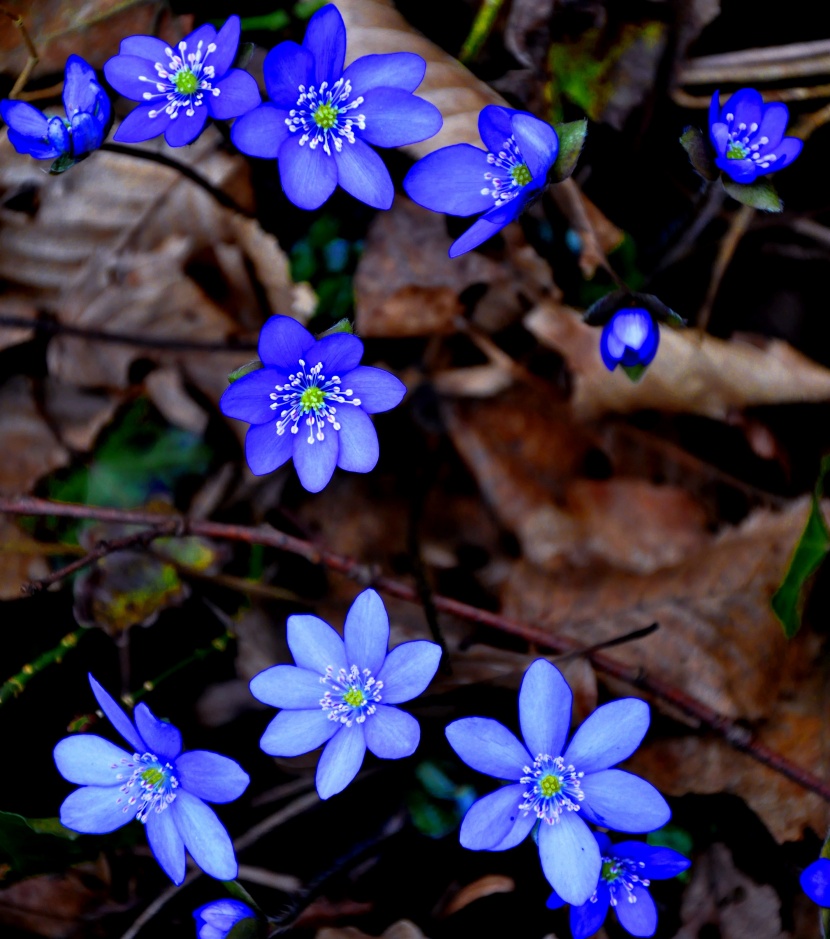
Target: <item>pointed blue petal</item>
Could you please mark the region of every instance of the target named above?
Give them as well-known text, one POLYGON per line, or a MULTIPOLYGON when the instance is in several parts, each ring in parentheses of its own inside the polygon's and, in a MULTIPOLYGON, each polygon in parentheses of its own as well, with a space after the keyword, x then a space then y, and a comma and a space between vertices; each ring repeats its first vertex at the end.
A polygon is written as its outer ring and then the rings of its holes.
POLYGON ((406 392, 406 386, 396 377, 384 369, 367 366, 359 366, 341 375, 341 388, 350 390, 360 401, 360 406, 368 415, 390 410, 399 404, 406 392))
MULTIPOLYGON (((121 41, 118 54, 138 56, 148 60, 152 63, 160 63, 166 66, 169 62, 169 57, 166 52, 168 44, 162 40, 155 37, 143 35, 134 35, 126 38, 121 41)), ((151 74, 156 74, 154 69, 151 74)))
POLYGON ((784 137, 789 117, 788 107, 782 103, 773 103, 764 106, 763 116, 757 130, 750 138, 750 143, 759 143, 761 137, 767 137, 767 142, 761 146, 766 150, 774 150, 784 137))
POLYGON ((566 902, 554 891, 553 891, 546 902, 546 906, 548 909, 555 910, 560 908, 566 905, 566 902))
POLYGON ((219 89, 219 95, 212 94, 205 99, 210 116, 216 119, 232 119, 249 112, 261 104, 261 98, 256 80, 246 71, 239 69, 232 69, 224 78, 214 83, 214 87, 219 89))
POLYGON ((382 600, 374 589, 366 589, 359 594, 352 604, 347 614, 344 629, 344 638, 347 666, 357 665, 359 670, 368 669, 374 677, 378 674, 385 659, 389 641, 389 618, 382 600))
POLYGON ((559 148, 558 136, 551 125, 527 113, 520 112, 512 116, 513 133, 523 159, 534 180, 544 180, 557 157, 559 148))
POLYGON ((68 57, 65 68, 65 77, 62 97, 67 117, 71 119, 74 114, 80 111, 89 113, 93 112, 100 93, 96 74, 93 68, 79 56, 73 54, 68 57))
POLYGON ((133 820, 142 803, 128 805, 118 785, 108 787, 88 786, 76 790, 65 799, 60 810, 60 822, 66 827, 85 834, 103 834, 111 832, 133 820))
POLYGON ((409 171, 403 181, 403 187, 411 199, 424 208, 452 215, 467 216, 487 211, 493 207, 494 201, 493 196, 481 190, 491 189, 491 183, 485 178, 485 174, 492 174, 493 166, 487 162, 486 152, 469 144, 458 144, 439 149, 419 160, 409 171))
POLYGON ((262 750, 272 756, 291 757, 311 752, 326 743, 343 725, 328 718, 327 713, 318 706, 315 710, 285 710, 278 713, 268 726, 260 742, 262 750))
POLYGON ((304 614, 288 616, 287 625, 287 643, 297 666, 313 671, 322 677, 330 665, 336 674, 341 668, 348 669, 352 663, 347 663, 343 641, 339 634, 328 624, 318 617, 304 614))
POLYGON ((497 234, 506 225, 502 224, 494 224, 484 219, 479 219, 451 245, 448 254, 453 258, 473 249, 497 234))
POLYGON ((278 155, 281 182, 287 198, 301 209, 312 210, 319 208, 332 194, 337 184, 337 170, 333 157, 326 154, 321 145, 311 150, 308 144, 300 146, 297 136, 293 135, 283 142, 278 155))
POLYGON ((613 766, 631 755, 640 744, 649 726, 650 716, 648 704, 638 699, 628 698, 614 701, 595 710, 577 730, 563 755, 566 764, 573 763, 577 770, 587 774, 613 766))
POLYGON ((196 923, 198 939, 224 939, 236 923, 243 919, 256 917, 254 911, 246 904, 240 901, 225 898, 220 900, 213 901, 198 908, 193 913, 196 923))
POLYGON ((255 475, 264 475, 273 471, 280 467, 293 455, 294 436, 288 431, 279 436, 276 431, 276 421, 252 425, 247 432, 245 442, 245 453, 248 466, 255 475))
POLYGON ((147 750, 147 746, 130 720, 118 704, 91 674, 87 674, 94 695, 100 708, 119 734, 133 747, 134 751, 141 754, 147 750))
POLYGON ((420 84, 426 71, 426 63, 422 57, 409 51, 385 54, 371 54, 358 58, 345 69, 342 77, 351 83, 354 95, 364 95, 368 90, 382 86, 402 89, 412 93, 420 84))
POLYGON ((777 158, 769 171, 780 170, 791 163, 798 157, 802 150, 804 142, 799 139, 791 137, 785 137, 774 150, 777 158))
POLYGON ((820 858, 805 869, 800 876, 800 884, 807 896, 815 903, 824 908, 830 907, 830 859, 820 858))
POLYGON ((478 127, 481 138, 488 152, 495 154, 502 150, 506 141, 514 134, 511 121, 513 116, 522 112, 512 109, 496 105, 487 105, 481 110, 478 120, 478 127))
POLYGON ((556 757, 562 754, 571 719, 572 692, 559 670, 545 659, 536 659, 526 671, 519 693, 519 710, 520 724, 526 746, 534 758, 541 754, 545 754, 556 757))
POLYGON ((724 120, 737 130, 743 123, 748 130, 752 123, 760 124, 762 118, 764 106, 761 94, 756 89, 746 88, 740 90, 731 96, 723 107, 722 114, 724 120))
POLYGON ((602 864, 599 848, 592 832, 581 818, 582 811, 564 811, 555 824, 541 823, 539 830, 538 844, 543 871, 549 883, 560 896, 573 906, 586 903, 597 887, 602 864))
POLYGON ((364 349, 362 341, 357 336, 346 334, 336 334, 324 338, 316 342, 307 352, 306 358, 308 363, 312 365, 323 363, 323 374, 328 378, 339 376, 354 369, 359 363, 362 357, 364 349))
POLYGON ((314 709, 320 707, 320 701, 326 689, 321 684, 321 672, 290 665, 276 665, 261 672, 250 681, 250 689, 253 696, 258 700, 273 707, 293 709, 314 709))
POLYGON ((186 107, 179 108, 176 118, 170 120, 164 134, 165 142, 172 147, 178 147, 187 145, 197 138, 202 131, 208 118, 208 109, 204 106, 194 108, 193 116, 188 115, 186 107))
POLYGON ((341 724, 339 732, 326 744, 317 767, 316 778, 316 788, 321 799, 327 799, 343 790, 356 776, 362 764, 366 748, 363 724, 354 723, 349 727, 341 724))
POLYGON ((194 750, 183 754, 176 760, 176 774, 181 786, 199 798, 210 802, 225 803, 235 800, 244 792, 250 781, 248 774, 233 760, 227 757, 210 751, 194 750))
POLYGON ((139 102, 144 101, 144 94, 149 92, 156 93, 155 83, 142 80, 142 78, 156 78, 152 63, 146 59, 135 55, 118 55, 108 60, 104 66, 105 77, 112 88, 125 97, 139 102))
POLYGON ((50 142, 61 155, 69 154, 71 145, 69 131, 61 118, 54 117, 49 120, 47 131, 47 135, 50 142))
POLYGON ((420 740, 420 729, 418 721, 409 714, 397 708, 379 704, 375 713, 368 716, 363 725, 367 747, 375 756, 385 759, 399 759, 412 755, 417 748, 420 740))
MULTIPOLYGON (((649 879, 670 879, 687 869, 691 864, 691 860, 674 850, 666 847, 650 845, 644 842, 634 841, 620 842, 613 846, 613 854, 618 857, 630 859, 642 864, 642 877, 649 879)), ((604 855, 610 853, 603 850, 604 855)))
POLYGON ((586 775, 582 781, 582 788, 585 798, 580 804, 580 814, 594 824, 617 831, 637 833, 651 831, 661 827, 671 818, 671 812, 663 796, 649 783, 639 777, 621 770, 609 769, 586 775))
POLYGON ((146 829, 149 844, 154 856, 164 871, 176 885, 180 885, 184 880, 186 865, 185 847, 174 820, 173 814, 169 806, 164 810, 160 812, 151 811, 147 816, 146 829))
POLYGON ((0 102, 0 115, 8 126, 23 136, 40 139, 46 137, 48 130, 49 119, 39 110, 28 103, 10 99, 5 99, 0 102))
POLYGON ((650 937, 655 933, 657 925, 657 912, 654 902, 647 889, 640 885, 635 885, 632 894, 633 903, 626 897, 622 897, 614 908, 621 925, 631 935, 637 937, 650 937))
POLYGON ((606 884, 600 880, 597 889, 597 898, 595 902, 589 901, 581 905, 571 907, 570 916, 570 923, 573 939, 588 939, 600 929, 607 915, 610 904, 610 892, 606 884))
POLYGON ((220 410, 228 417, 256 424, 270 422, 275 423, 279 416, 279 410, 270 407, 274 403, 270 397, 277 385, 285 385, 288 381, 288 372, 270 368, 264 368, 250 372, 233 382, 223 393, 219 403, 220 410))
POLYGON ((716 166, 728 175, 736 182, 743 184, 748 184, 753 182, 758 176, 761 176, 772 170, 768 168, 760 168, 755 161, 748 159, 741 160, 729 159, 723 156, 718 156, 715 161, 716 166))
POLYGON ((315 493, 321 491, 329 482, 336 466, 339 449, 338 432, 327 424, 323 432, 323 440, 318 440, 316 427, 311 428, 301 422, 299 432, 294 435, 293 458, 296 471, 302 485, 309 492, 315 493), (313 438, 309 444, 309 436, 313 438))
POLYGON ((440 131, 443 121, 441 112, 431 103, 400 88, 381 87, 364 92, 364 101, 359 110, 366 119, 366 128, 360 131, 360 138, 369 144, 382 147, 401 147, 430 138, 440 131))
POLYGON ((217 49, 207 57, 207 65, 213 66, 216 79, 221 79, 231 68, 236 58, 238 49, 241 31, 241 22, 238 15, 233 14, 226 21, 216 35, 214 42, 217 49))
POLYGON ((514 819, 512 826, 506 836, 487 850, 498 851, 507 850, 516 846, 524 840, 531 831, 536 823, 537 819, 535 813, 525 812, 518 812, 514 819))
POLYGON ((379 456, 379 447, 377 435, 372 421, 361 408, 350 404, 337 405, 336 417, 340 425, 337 465, 350 472, 368 473, 376 466, 379 456))
POLYGON ((200 799, 186 791, 179 789, 176 798, 166 811, 172 812, 176 827, 188 851, 197 865, 208 875, 224 881, 236 879, 238 868, 231 840, 226 830, 214 812, 200 799))
POLYGON ((518 808, 523 799, 525 788, 522 784, 507 785, 479 799, 470 807, 462 822, 459 835, 461 846, 471 850, 495 850, 497 845, 508 837, 517 821, 523 814, 518 808))
POLYGON ((477 771, 499 778, 509 780, 518 780, 524 773, 524 767, 532 763, 533 759, 511 731, 499 722, 488 718, 473 717, 460 719, 449 724, 445 731, 449 743, 462 760, 477 771))
POLYGON ((267 55, 263 63, 263 73, 266 90, 271 100, 279 107, 286 110, 296 108, 300 94, 300 84, 306 88, 314 83, 314 59, 310 52, 293 41, 285 41, 274 47, 267 55))
POLYGON ((333 152, 337 175, 337 180, 341 187, 354 197, 372 207, 380 209, 390 209, 394 198, 394 188, 388 171, 380 156, 358 136, 352 144, 344 143, 341 150, 333 152))
MULTIPOLYGON (((126 763, 132 763, 132 754, 128 753, 105 739, 94 735, 79 734, 60 740, 54 749, 53 754, 57 769, 66 780, 75 784, 107 787, 117 785, 119 781, 116 776, 124 772, 126 763)), ((132 772, 127 769, 127 777, 132 772)))
POLYGON ((143 702, 136 707, 134 714, 137 728, 152 752, 161 759, 172 762, 182 750, 182 739, 181 734, 177 728, 171 724, 157 718, 143 702))
POLYGON ((718 154, 722 157, 724 157, 729 144, 729 128, 725 123, 719 122, 710 125, 710 137, 718 154))
POLYGON ((277 159, 280 148, 285 140, 291 135, 285 122, 289 112, 266 102, 253 109, 236 120, 231 129, 231 141, 241 152, 254 157, 269 159, 277 159))
POLYGON ((137 107, 127 115, 117 128, 113 136, 114 141, 129 143, 140 142, 158 136, 165 131, 170 121, 170 117, 161 109, 154 111, 156 117, 150 117, 150 112, 154 110, 149 104, 137 107))
POLYGON ((720 105, 719 102, 719 90, 715 90, 710 101, 708 122, 711 131, 712 126, 717 123, 723 123, 720 105))
POLYGON ((268 319, 261 330, 258 345, 259 357, 267 367, 275 367, 290 374, 297 371, 299 362, 315 343, 315 337, 296 320, 289 316, 275 315, 268 319))
POLYGON ((36 138, 24 136, 13 129, 9 128, 7 134, 9 141, 17 152, 23 154, 27 154, 36 159, 52 159, 60 155, 57 149, 49 142, 44 142, 36 138))
POLYGON ((382 699, 385 703, 396 704, 408 701, 420 695, 427 687, 434 677, 441 659, 441 648, 435 643, 424 640, 417 640, 399 645, 389 652, 377 677, 383 684, 382 699))
POLYGON ((314 83, 318 86, 325 80, 330 85, 342 76, 346 49, 346 30, 341 14, 333 4, 327 4, 315 13, 309 21, 303 42, 303 47, 311 52, 315 61, 314 83))

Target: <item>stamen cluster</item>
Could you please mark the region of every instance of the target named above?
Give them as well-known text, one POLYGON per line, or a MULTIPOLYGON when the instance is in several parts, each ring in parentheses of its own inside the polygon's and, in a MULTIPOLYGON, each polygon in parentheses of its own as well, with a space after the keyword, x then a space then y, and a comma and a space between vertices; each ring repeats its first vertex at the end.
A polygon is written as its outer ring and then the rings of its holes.
POLYGON ((285 123, 292 133, 302 131, 299 141, 300 147, 307 143, 312 150, 321 144, 325 153, 331 156, 331 144, 338 153, 342 150, 343 139, 353 145, 355 141, 353 126, 365 131, 366 125, 364 115, 358 114, 348 117, 342 115, 360 106, 364 100, 362 95, 347 103, 352 90, 351 81, 341 77, 329 87, 325 80, 318 87, 300 85, 296 109, 291 109, 285 123))
POLYGON ((497 175, 489 170, 483 174, 489 186, 482 188, 481 194, 492 196, 496 206, 504 205, 516 197, 522 188, 531 182, 532 177, 516 142, 515 138, 512 134, 504 143, 501 149, 497 153, 487 152, 487 163, 507 172, 503 175, 497 175))
POLYGON ((580 781, 585 774, 577 771, 571 763, 567 765, 561 756, 553 757, 547 754, 539 754, 531 766, 524 766, 524 774, 520 779, 521 783, 530 787, 525 791, 523 800, 518 809, 526 813, 533 812, 543 821, 552 824, 557 823, 564 811, 579 811, 579 803, 585 798, 580 781))
MULTIPOLYGON (((142 755, 135 753, 131 761, 123 757, 120 762, 130 773, 120 772, 115 775, 118 780, 127 779, 120 787, 121 796, 117 797, 116 804, 123 805, 122 811, 128 813, 140 802, 135 818, 143 823, 147 823, 147 818, 151 810, 160 813, 175 801, 176 795, 175 791, 180 785, 174 773, 174 767, 168 762, 163 762, 155 755, 148 752, 142 755), (140 791, 135 791, 137 785, 140 791)), ((119 769, 119 764, 112 764, 112 769, 119 769)))
POLYGON ((381 700, 380 692, 383 687, 383 682, 376 679, 368 668, 361 670, 354 664, 348 671, 341 667, 335 675, 335 668, 329 664, 325 673, 320 679, 321 683, 329 686, 319 703, 322 709, 328 712, 328 719, 350 726, 355 722, 360 724, 377 711, 377 705, 381 700))
POLYGON ((329 379, 322 373, 323 363, 319 362, 306 371, 306 360, 299 359, 299 371, 290 375, 288 383, 276 386, 270 396, 273 402, 270 406, 273 411, 282 406, 276 428, 277 435, 282 436, 289 427, 292 434, 298 434, 300 421, 304 418, 309 430, 307 442, 312 445, 315 440, 324 441, 324 424, 329 423, 336 432, 342 428, 337 418, 337 408, 330 402, 360 406, 361 400, 353 396, 353 389, 341 390, 339 376, 335 375, 329 379))
POLYGON ((216 42, 208 43, 203 54, 203 41, 199 39, 194 52, 187 52, 187 42, 183 40, 177 45, 177 52, 168 46, 165 50, 169 63, 155 62, 156 78, 138 75, 139 81, 155 83, 156 93, 148 91, 143 94, 143 99, 148 102, 162 97, 168 104, 149 110, 148 117, 154 118, 164 111, 174 120, 180 108, 186 107, 186 116, 191 117, 195 115, 195 108, 203 105, 205 92, 218 97, 222 89, 212 86, 211 81, 215 75, 214 66, 206 64, 208 56, 217 50, 216 42))

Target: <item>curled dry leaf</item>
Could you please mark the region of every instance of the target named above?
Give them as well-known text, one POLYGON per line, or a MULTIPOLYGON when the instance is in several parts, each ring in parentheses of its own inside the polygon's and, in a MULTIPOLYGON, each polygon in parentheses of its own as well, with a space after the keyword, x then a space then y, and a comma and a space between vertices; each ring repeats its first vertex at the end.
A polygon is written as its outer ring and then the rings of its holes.
POLYGON ((509 893, 514 891, 516 887, 514 880, 508 876, 494 874, 484 876, 462 888, 454 895, 442 912, 443 916, 449 916, 478 900, 497 893, 509 893))
MULTIPOLYGON (((379 939, 427 939, 419 928, 409 920, 401 920, 388 927, 379 939)), ((342 928, 325 928, 317 932, 315 939, 375 939, 355 927, 344 927, 342 928)))
POLYGON ((21 598, 21 588, 24 583, 47 576, 49 570, 41 545, 24 533, 8 517, 0 516, 0 600, 13 600, 21 598))

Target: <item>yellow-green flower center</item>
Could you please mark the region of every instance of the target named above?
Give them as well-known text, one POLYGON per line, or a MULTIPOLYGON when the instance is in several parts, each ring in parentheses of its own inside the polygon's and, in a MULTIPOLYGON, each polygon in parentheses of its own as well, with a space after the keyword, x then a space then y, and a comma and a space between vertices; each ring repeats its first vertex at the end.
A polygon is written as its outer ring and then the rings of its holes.
POLYGON ((363 691, 357 687, 351 687, 343 696, 343 701, 353 707, 360 707, 365 703, 366 697, 363 691))
POLYGON ((603 861, 601 869, 601 878, 607 882, 611 882, 619 878, 621 872, 619 867, 613 859, 607 859, 603 861))
POLYGON ((511 168, 510 173, 516 184, 520 186, 524 186, 531 182, 532 176, 526 164, 522 163, 511 168))
POLYGON ((305 389, 300 396, 300 406, 302 414, 311 411, 315 411, 322 406, 325 400, 325 394, 318 385, 312 385, 305 389))
POLYGON ((539 782, 539 788, 542 794, 547 798, 549 798, 562 790, 562 783, 558 776, 552 775, 545 775, 539 782))
POLYGON ((731 141, 727 149, 726 154, 727 159, 740 160, 745 159, 750 155, 750 149, 739 141, 731 141))
POLYGON ((184 68, 177 72, 174 78, 174 83, 178 92, 185 95, 193 94, 197 90, 199 85, 199 81, 196 75, 188 68, 184 68))
POLYGON ((339 110, 328 103, 324 103, 319 105, 313 114, 313 119, 317 126, 325 130, 336 127, 339 110))
POLYGON ((160 769, 151 767, 141 773, 141 779, 151 787, 155 787, 165 779, 164 774, 160 769))

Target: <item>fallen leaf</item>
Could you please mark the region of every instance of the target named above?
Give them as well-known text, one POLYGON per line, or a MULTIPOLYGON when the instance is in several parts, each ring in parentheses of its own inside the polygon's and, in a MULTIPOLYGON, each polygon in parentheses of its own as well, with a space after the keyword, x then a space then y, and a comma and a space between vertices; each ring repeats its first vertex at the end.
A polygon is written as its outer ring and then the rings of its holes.
POLYGON ((510 893, 516 889, 515 881, 507 876, 494 874, 485 876, 461 888, 451 899, 442 912, 442 916, 449 916, 478 900, 496 893, 510 893))
MULTIPOLYGON (((379 939, 427 939, 419 928, 409 920, 401 920, 387 928, 379 939)), ((344 927, 342 928, 326 928, 317 932, 315 939, 375 939, 355 927, 344 927)))
POLYGON ((20 599, 22 585, 29 581, 39 579, 47 575, 50 569, 43 555, 43 549, 36 541, 25 534, 8 517, 0 515, 0 600, 13 600, 20 599))

